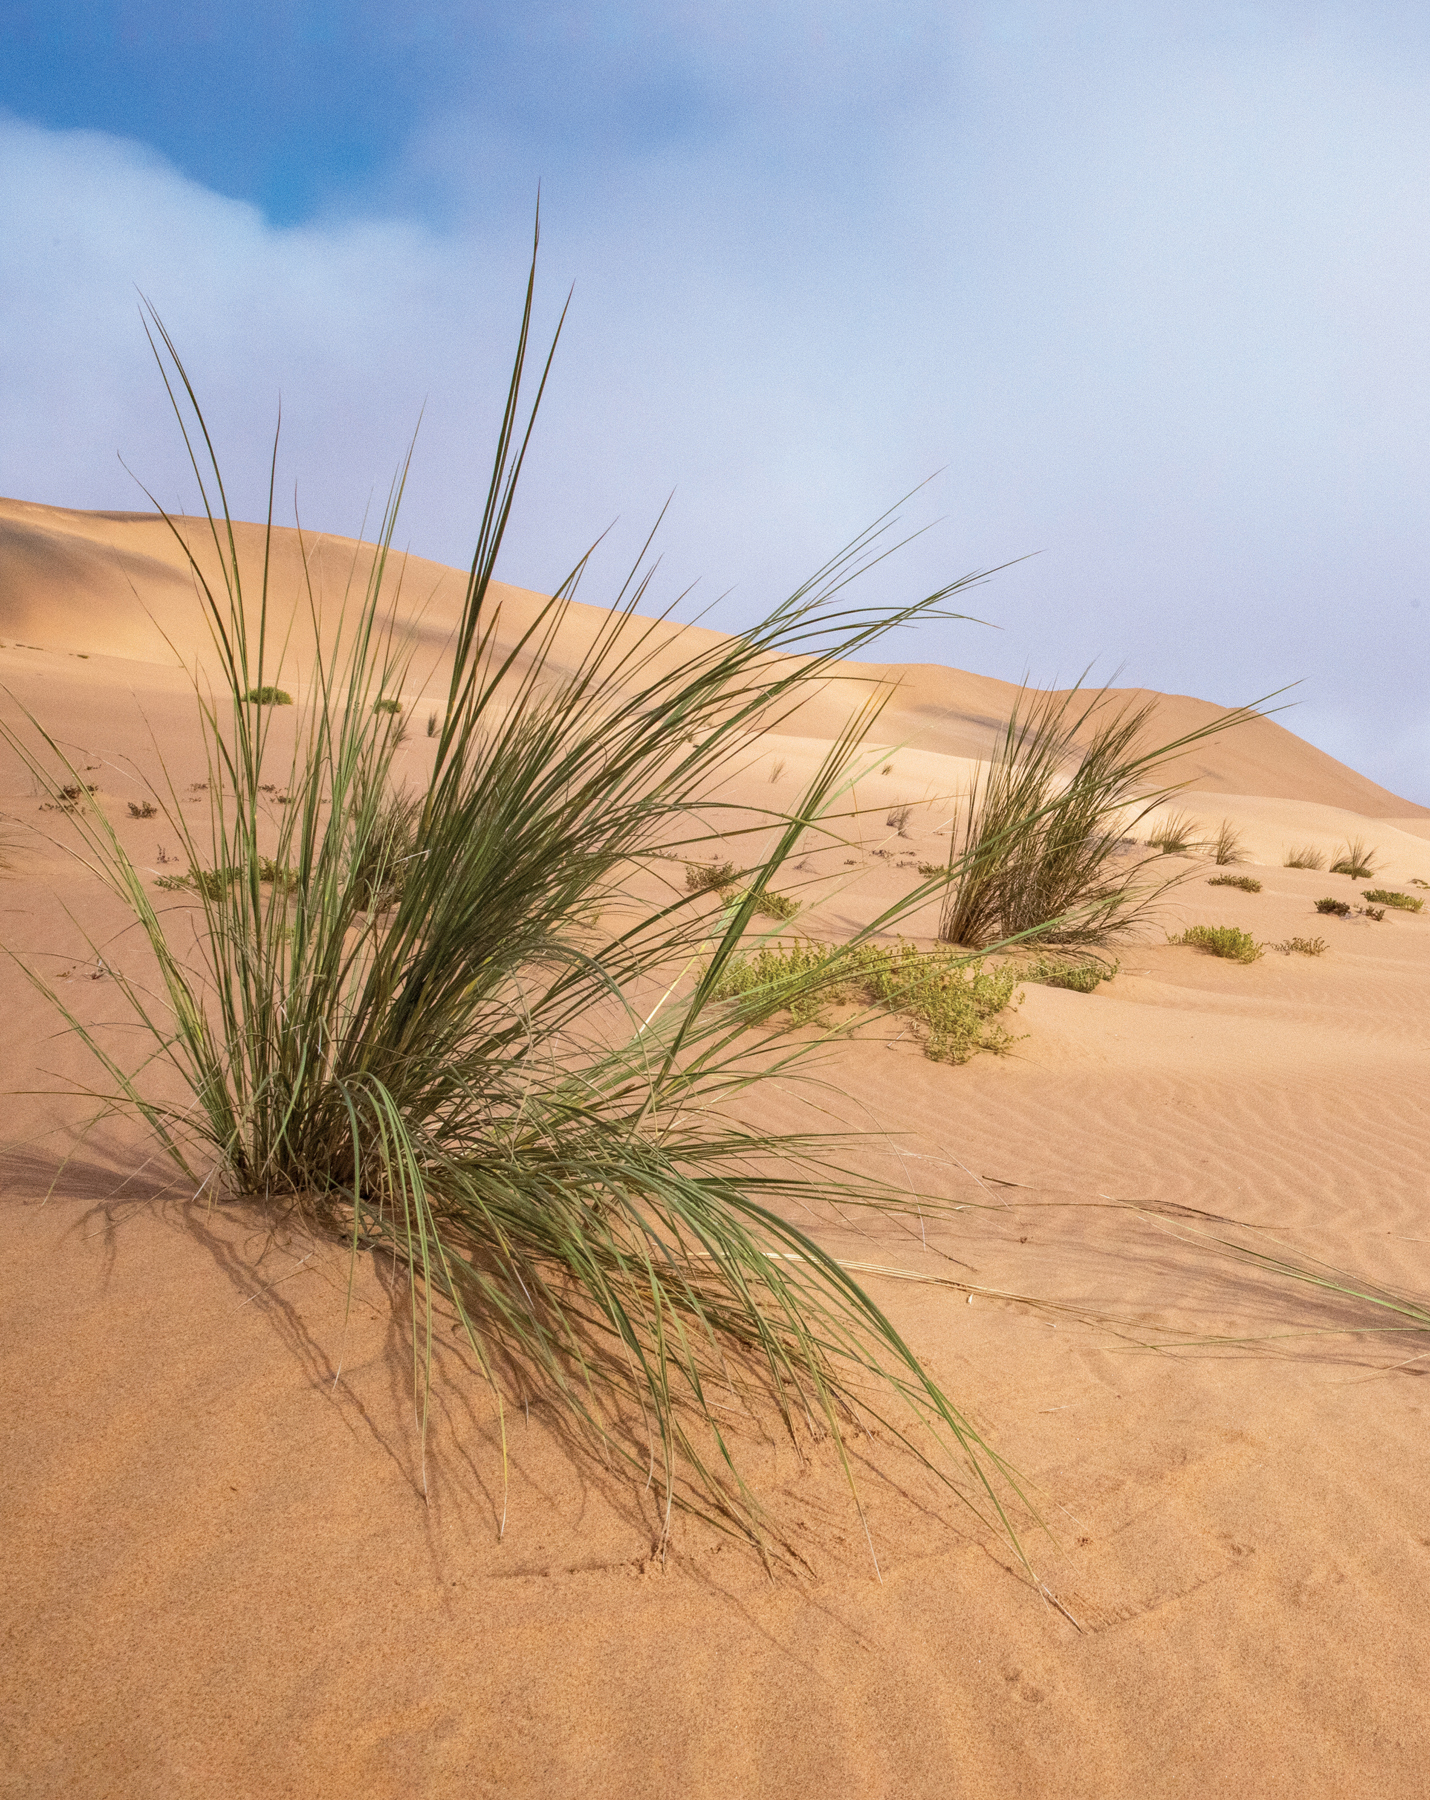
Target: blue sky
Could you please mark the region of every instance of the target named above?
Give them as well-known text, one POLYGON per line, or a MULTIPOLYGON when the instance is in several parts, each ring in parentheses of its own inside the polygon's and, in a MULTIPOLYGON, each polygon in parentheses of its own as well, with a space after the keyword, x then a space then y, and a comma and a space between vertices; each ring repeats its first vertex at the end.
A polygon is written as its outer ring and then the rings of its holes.
POLYGON ((661 578, 671 594, 694 581, 724 622, 752 617, 898 496, 933 474, 906 516, 931 527, 874 586, 890 594, 1031 554, 977 596, 987 627, 945 624, 890 645, 887 654, 1048 680, 1083 668, 1232 703, 1300 679, 1291 727, 1410 797, 1430 803, 1426 495, 1430 490, 1430 18, 1421 6, 1240 3, 799 5, 431 6, 0 3, 0 492, 63 505, 141 504, 118 454, 166 500, 185 501, 181 462, 135 313, 135 289, 150 294, 178 339, 213 416, 240 507, 254 513, 280 391, 285 482, 314 528, 356 531, 426 405, 404 530, 416 551, 465 561, 516 310, 537 180, 543 184, 543 319, 576 284, 570 323, 505 573, 545 588, 614 520, 600 577, 612 580, 672 488, 661 578))

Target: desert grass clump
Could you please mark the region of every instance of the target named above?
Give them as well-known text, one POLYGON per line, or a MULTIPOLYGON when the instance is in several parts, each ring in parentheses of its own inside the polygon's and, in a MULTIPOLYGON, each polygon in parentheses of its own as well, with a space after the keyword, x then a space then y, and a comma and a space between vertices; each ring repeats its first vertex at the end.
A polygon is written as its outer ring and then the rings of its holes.
POLYGON ((1247 876, 1222 875, 1208 878, 1207 885, 1235 888, 1248 893, 1258 893, 1262 891, 1262 884, 1260 880, 1247 876))
POLYGON ((809 940, 790 946, 767 946, 731 959, 711 993, 713 999, 737 1001, 739 1016, 754 1023, 784 1011, 796 1025, 819 1020, 824 1004, 859 1000, 908 1017, 920 1028, 925 1053, 931 1060, 962 1064, 981 1050, 1001 1052, 1016 1040, 997 1020, 1012 1000, 1019 976, 1013 968, 985 969, 982 963, 944 951, 924 952, 907 943, 892 947, 865 943, 845 952, 809 940))
POLYGON ((1325 870, 1326 865, 1326 855, 1319 849, 1311 844, 1289 848, 1283 863, 1283 867, 1319 871, 1325 870))
MULTIPOLYGON (((823 1440, 855 1486, 849 1437, 875 1425, 1006 1529, 1012 1478, 873 1301, 796 1219, 845 1216, 850 1205, 912 1211, 915 1197, 851 1169, 826 1136, 777 1134, 743 1122, 750 1085, 795 1065, 801 1050, 714 1000, 772 880, 809 834, 825 831, 878 709, 854 717, 717 923, 693 890, 644 901, 641 871, 721 840, 702 819, 754 734, 777 724, 841 662, 938 607, 964 583, 898 607, 854 606, 847 584, 884 546, 877 526, 754 627, 664 654, 638 580, 574 655, 567 627, 578 571, 506 638, 492 576, 533 424, 518 415, 535 267, 428 777, 408 801, 393 782, 398 718, 373 703, 408 686, 411 648, 386 625, 399 478, 374 549, 367 586, 338 621, 304 598, 317 649, 291 750, 273 744, 264 647, 288 638, 264 569, 256 594, 242 570, 209 437, 172 343, 151 312, 152 339, 176 398, 216 558, 188 558, 214 647, 196 696, 209 764, 206 817, 174 800, 165 813, 193 869, 198 906, 171 925, 97 802, 79 803, 88 861, 129 908, 154 967, 111 976, 146 1042, 130 1063, 30 972, 101 1066, 105 1104, 136 1113, 182 1172, 217 1200, 286 1203, 361 1256, 378 1247, 406 1276, 418 1412, 425 1435, 434 1333, 455 1330, 489 1387, 493 1433, 523 1399, 544 1394, 609 1469, 627 1472, 663 1548, 675 1506, 688 1506, 772 1556, 782 1541, 742 1474, 742 1433, 774 1418, 799 1449, 823 1440)), ((845 977, 917 1009, 932 1054, 961 1055, 963 972, 856 941, 829 950, 825 986, 845 977)), ((64 749, 33 720, 34 737, 5 735, 50 792, 64 749)))
POLYGON ((907 826, 913 809, 911 803, 901 803, 889 809, 886 816, 886 826, 895 830, 900 837, 908 837, 907 826))
POLYGON ((1343 845, 1340 853, 1330 866, 1330 872, 1349 876, 1355 879, 1369 878, 1374 872, 1374 853, 1362 839, 1357 837, 1349 840, 1343 845))
POLYGON ((375 713, 397 716, 401 714, 402 710, 401 703, 393 696, 381 696, 373 702, 373 709, 375 713))
POLYGON ((1328 896, 1318 899, 1315 903, 1315 910, 1320 914, 1342 917, 1350 916, 1352 908, 1350 903, 1333 897, 1328 896))
POLYGON ((1384 889, 1364 890, 1363 898, 1369 901, 1401 910, 1418 913, 1423 909, 1424 901, 1400 891, 1384 889))
POLYGON ((1200 823, 1183 810, 1169 812, 1149 835, 1147 844, 1164 855, 1183 854, 1203 847, 1204 840, 1198 835, 1203 829, 1200 823))
POLYGON ((141 802, 127 802, 128 815, 135 819, 151 819, 157 816, 157 808, 153 802, 148 800, 141 802))
POLYGON ((1271 947, 1284 954, 1300 954, 1315 957, 1325 954, 1330 945, 1321 937, 1309 938, 1294 936, 1275 944, 1271 947))
POLYGON ((1244 708, 1167 745, 1140 749, 1157 703, 1114 708, 1105 690, 1092 693, 1077 687, 1064 694, 1021 692, 987 766, 980 770, 965 798, 951 847, 939 933, 943 941, 977 950, 999 939, 1037 938, 1052 944, 1108 943, 1136 923, 1172 882, 1146 873, 1156 856, 1129 862, 1123 854, 1129 829, 1166 800, 1169 789, 1146 791, 1157 768, 1190 744, 1253 715, 1244 708))
POLYGON ((287 706, 293 705, 292 696, 285 689, 273 684, 257 684, 250 687, 242 697, 247 703, 266 707, 287 706))
POLYGON ((1264 948, 1250 934, 1239 928, 1224 926, 1193 925, 1187 928, 1178 936, 1170 938, 1170 942, 1203 949, 1215 956, 1243 963, 1251 963, 1263 956, 1264 948))
POLYGON ((1246 861, 1247 857, 1242 836, 1229 819, 1224 818, 1210 842, 1213 860, 1219 866, 1235 865, 1246 861))

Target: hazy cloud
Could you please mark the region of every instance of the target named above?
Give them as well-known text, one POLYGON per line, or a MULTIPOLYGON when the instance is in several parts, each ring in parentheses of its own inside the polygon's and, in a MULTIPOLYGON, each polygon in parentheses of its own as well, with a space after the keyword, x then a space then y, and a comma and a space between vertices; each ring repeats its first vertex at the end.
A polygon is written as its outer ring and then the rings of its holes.
MULTIPOLYGON (((569 8, 488 32, 488 64, 508 76, 501 105, 472 104, 440 79, 389 157, 301 224, 279 226, 130 141, 0 121, 0 192, 7 253, 0 267, 0 490, 81 507, 135 504, 116 449, 168 500, 184 490, 174 437, 134 310, 136 285, 156 300, 212 408, 244 511, 255 511, 280 388, 288 473, 314 526, 353 531, 427 403, 406 524, 414 549, 464 561, 517 306, 536 178, 544 177, 546 318, 574 278, 577 296, 507 573, 544 586, 618 513, 611 568, 676 486, 665 551, 670 590, 698 576, 734 621, 786 588, 899 493, 944 468, 912 516, 946 519, 903 558, 907 587, 1040 550, 978 597, 1002 631, 939 627, 889 652, 1044 678, 1098 658, 1131 680, 1232 701, 1305 676, 1292 727, 1402 792, 1430 801, 1425 520, 1430 364, 1423 321, 1430 264, 1430 118, 1420 17, 1393 9, 971 7, 957 14, 911 9, 901 38, 880 31, 884 8, 789 9, 760 29, 739 9, 569 8)), ((426 8, 437 49, 458 40, 452 15, 426 8)))

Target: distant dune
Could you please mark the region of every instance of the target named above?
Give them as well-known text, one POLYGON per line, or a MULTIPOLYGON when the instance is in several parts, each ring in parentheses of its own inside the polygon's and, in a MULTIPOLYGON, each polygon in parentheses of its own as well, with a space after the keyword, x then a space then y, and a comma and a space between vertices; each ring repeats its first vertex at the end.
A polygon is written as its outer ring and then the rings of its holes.
MULTIPOLYGON (((154 513, 83 512, 0 498, 0 641, 168 664, 203 657, 206 641, 189 569, 169 527, 154 513)), ((876 739, 961 759, 984 756, 1018 692, 1012 684, 936 664, 847 664, 819 697, 806 703, 786 722, 789 732, 829 738, 872 691, 890 696, 876 726, 876 739)), ((1377 818, 1430 821, 1430 808, 1396 795, 1295 736, 1275 719, 1260 719, 1198 746, 1167 768, 1166 780, 1188 782, 1195 791, 1305 801, 1377 818)), ((410 555, 400 559, 396 611, 418 642, 437 660, 465 593, 465 572, 410 555)), ((312 533, 307 539, 308 575, 329 619, 334 619, 346 593, 362 594, 371 568, 372 547, 353 540, 312 533)), ((304 590, 304 566, 298 531, 279 527, 274 534, 269 580, 275 604, 283 617, 304 590)), ((1186 695, 1160 695, 1156 729, 1163 741, 1191 732, 1227 709, 1186 695)), ((261 526, 240 523, 235 540, 249 593, 259 591, 264 544, 261 526)), ((542 596, 499 584, 508 632, 527 620, 542 596)), ((204 567, 217 575, 216 554, 206 520, 176 520, 204 567)), ((607 615, 600 607, 577 604, 568 627, 576 649, 607 615)), ((1113 690, 1115 701, 1150 699, 1149 689, 1113 690)), ((656 627, 661 638, 673 636, 678 627, 656 627)), ((293 653, 296 667, 304 663, 301 643, 293 653)), ((717 634, 689 627, 702 639, 717 634)))

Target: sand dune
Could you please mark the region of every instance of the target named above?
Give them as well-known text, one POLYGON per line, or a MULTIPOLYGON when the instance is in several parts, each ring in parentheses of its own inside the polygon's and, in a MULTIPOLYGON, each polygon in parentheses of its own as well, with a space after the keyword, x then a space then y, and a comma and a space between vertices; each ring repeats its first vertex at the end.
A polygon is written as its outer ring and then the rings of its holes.
MULTIPOLYGON (((1025 1538, 1045 1599, 994 1534, 876 1441, 863 1487, 880 1580, 836 1468, 756 1443, 752 1465, 810 1565, 771 1582, 755 1559, 688 1521, 662 1569, 648 1501, 571 1453, 538 1407, 515 1428, 509 1523, 501 1540, 495 1418, 446 1347, 423 1496, 402 1308, 377 1261, 363 1261, 348 1326, 342 1250, 277 1229, 253 1206, 210 1207, 170 1181, 135 1128, 110 1120, 76 1149, 88 1060, 12 965, 6 968, 0 1358, 6 1437, 0 1472, 0 1794, 134 1796, 847 1796, 1290 1797, 1415 1795, 1425 1788, 1430 1621, 1423 1337, 1351 1336, 1377 1314, 1225 1261, 1198 1232, 1228 1218, 1334 1266, 1426 1296, 1430 916, 1323 918, 1313 901, 1368 885, 1280 864, 1287 845, 1366 837, 1392 885, 1430 879, 1430 817, 1267 722, 1213 743, 1179 805, 1243 831, 1260 894, 1208 886, 1209 863, 1168 859, 1190 876, 1096 994, 1026 987, 1012 1054, 955 1068, 927 1061, 895 1020, 872 1023, 823 1072, 828 1087, 760 1096, 775 1122, 867 1124, 870 1156, 963 1207, 920 1232, 892 1222, 828 1234, 834 1253, 935 1280, 868 1279, 910 1342, 1029 1482, 1048 1529, 1025 1538), (1236 924, 1267 943, 1316 933, 1328 951, 1234 965, 1164 941, 1185 923, 1236 924)), ((163 826, 127 813, 162 754, 180 793, 203 774, 183 658, 204 654, 189 577, 153 519, 0 504, 0 685, 54 728, 142 863, 158 856, 163 826)), ((800 861, 810 929, 848 930, 912 885, 914 864, 946 851, 947 808, 1010 699, 1007 685, 926 665, 850 669, 781 733, 754 744, 730 791, 751 808, 789 800, 865 682, 898 683, 847 822, 800 861)), ((0 888, 5 947, 42 969, 86 1024, 122 1043, 109 965, 132 954, 119 908, 66 853, 63 826, 10 774, 3 803, 15 842, 0 888)), ((409 568, 434 660, 460 589, 454 571, 409 568)), ((1170 730, 1206 716, 1206 703, 1169 699, 1170 730)), ((352 549, 322 547, 324 580, 340 584, 352 549)), ((402 753, 414 778, 431 752, 417 733, 402 753)), ((512 617, 540 600, 512 590, 512 617)), ((281 579, 299 574, 289 535, 281 579)))

